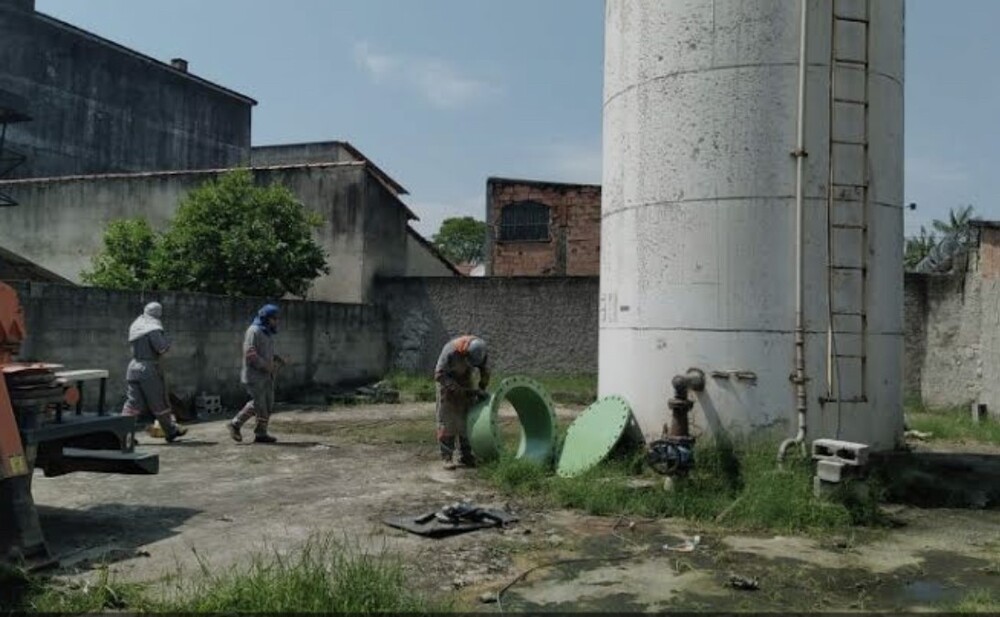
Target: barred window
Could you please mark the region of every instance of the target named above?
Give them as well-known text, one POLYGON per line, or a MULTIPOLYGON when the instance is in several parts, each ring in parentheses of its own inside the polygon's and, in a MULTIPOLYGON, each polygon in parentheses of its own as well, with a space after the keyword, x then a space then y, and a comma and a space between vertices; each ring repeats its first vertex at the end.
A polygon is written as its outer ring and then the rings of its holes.
POLYGON ((534 201, 523 201, 510 204, 503 208, 500 220, 498 241, 549 241, 550 210, 548 206, 534 201))

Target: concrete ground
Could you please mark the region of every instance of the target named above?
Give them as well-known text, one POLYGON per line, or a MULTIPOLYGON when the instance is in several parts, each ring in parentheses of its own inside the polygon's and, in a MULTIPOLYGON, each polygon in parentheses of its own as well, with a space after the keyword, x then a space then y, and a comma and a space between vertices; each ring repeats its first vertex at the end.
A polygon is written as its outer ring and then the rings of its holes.
POLYGON ((34 494, 50 546, 62 559, 65 574, 87 576, 98 563, 107 563, 120 579, 152 582, 167 576, 197 576, 200 560, 215 572, 240 563, 250 553, 266 548, 293 549, 314 534, 329 535, 356 547, 397 552, 406 558, 422 587, 433 593, 456 593, 460 608, 497 611, 497 604, 479 604, 480 595, 498 590, 526 569, 565 559, 579 560, 539 568, 502 596, 503 610, 620 610, 695 609, 768 610, 929 609, 960 598, 971 589, 1000 587, 1000 512, 893 508, 899 529, 847 538, 750 537, 670 519, 653 521, 593 517, 566 511, 531 512, 497 494, 468 471, 445 472, 437 461, 430 403, 284 411, 271 422, 280 444, 269 446, 231 443, 220 419, 194 425, 183 442, 171 446, 140 435, 141 447, 161 455, 161 473, 156 476, 71 475, 53 479, 35 478, 34 494), (425 539, 383 526, 383 517, 431 510, 461 498, 516 511, 522 521, 506 531, 486 530, 442 540, 425 539), (665 551, 663 545, 676 545, 698 533, 702 540, 691 553, 665 551), (738 590, 731 585, 731 575, 757 580, 759 590, 738 590))

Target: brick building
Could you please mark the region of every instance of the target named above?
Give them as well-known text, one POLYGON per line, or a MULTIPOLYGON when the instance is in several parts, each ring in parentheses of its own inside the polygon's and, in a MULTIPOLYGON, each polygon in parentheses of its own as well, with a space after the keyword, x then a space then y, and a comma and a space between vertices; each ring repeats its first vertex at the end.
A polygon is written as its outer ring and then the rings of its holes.
POLYGON ((601 186, 497 178, 489 178, 487 182, 487 204, 486 219, 488 226, 486 253, 488 257, 487 276, 598 276, 600 267, 601 186))

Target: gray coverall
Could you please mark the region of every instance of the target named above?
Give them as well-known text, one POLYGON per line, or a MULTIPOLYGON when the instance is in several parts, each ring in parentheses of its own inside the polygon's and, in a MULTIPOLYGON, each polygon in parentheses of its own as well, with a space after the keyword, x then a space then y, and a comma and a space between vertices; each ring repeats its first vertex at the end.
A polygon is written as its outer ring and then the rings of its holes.
POLYGON ((251 325, 246 333, 243 345, 243 360, 241 372, 241 382, 251 398, 232 422, 238 429, 252 417, 256 417, 255 435, 266 435, 270 416, 274 408, 274 376, 268 369, 275 361, 273 337, 258 325, 251 325))
MULTIPOLYGON (((472 337, 466 336, 454 339, 445 345, 439 357, 435 370, 435 380, 437 384, 437 437, 441 456, 444 461, 451 461, 458 438, 460 444, 461 460, 465 462, 472 461, 473 457, 467 434, 466 417, 469 411, 476 404, 475 391, 471 380, 474 369, 465 352, 472 337)), ((479 369, 480 373, 479 389, 485 390, 489 383, 489 372, 485 362, 479 369)))
POLYGON ((126 374, 127 385, 126 390, 126 401, 121 414, 131 416, 152 415, 168 435, 177 430, 171 417, 164 375, 158 359, 170 348, 170 342, 162 330, 157 330, 149 333, 130 343, 132 355, 126 374))

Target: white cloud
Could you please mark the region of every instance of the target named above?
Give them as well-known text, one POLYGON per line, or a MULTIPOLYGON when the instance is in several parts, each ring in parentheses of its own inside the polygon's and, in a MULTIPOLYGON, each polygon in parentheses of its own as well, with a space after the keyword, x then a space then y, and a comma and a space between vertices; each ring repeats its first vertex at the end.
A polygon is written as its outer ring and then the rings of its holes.
POLYGON ((452 109, 464 107, 484 97, 498 92, 498 88, 484 81, 462 75, 459 70, 444 60, 432 58, 408 57, 377 52, 366 41, 355 44, 354 53, 356 63, 378 84, 395 81, 414 90, 434 107, 441 109, 452 109))
POLYGON ((359 66, 365 70, 372 78, 377 83, 381 83, 392 73, 398 69, 399 63, 397 59, 391 56, 374 52, 366 42, 362 42, 355 45, 354 53, 355 59, 359 66))

